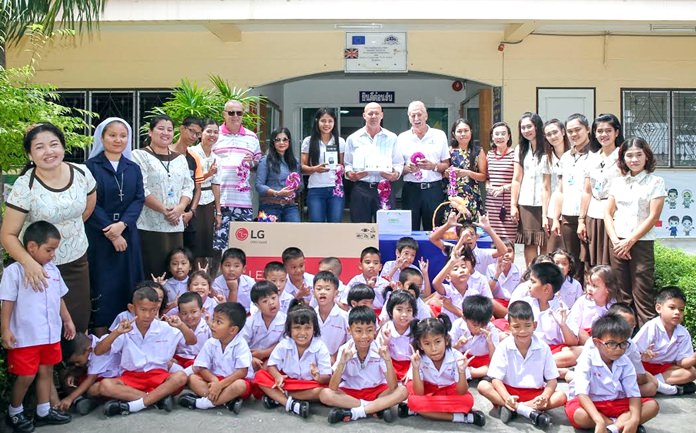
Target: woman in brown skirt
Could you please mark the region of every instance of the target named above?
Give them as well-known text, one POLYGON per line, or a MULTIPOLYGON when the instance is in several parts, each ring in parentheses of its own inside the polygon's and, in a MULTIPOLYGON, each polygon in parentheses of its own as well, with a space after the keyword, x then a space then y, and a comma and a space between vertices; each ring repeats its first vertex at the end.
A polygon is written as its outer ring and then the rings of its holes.
POLYGON ((192 197, 194 184, 189 172, 185 156, 173 151, 169 148, 173 138, 173 122, 168 116, 162 115, 152 119, 150 123, 150 143, 147 147, 133 151, 133 159, 142 170, 145 198, 145 205, 137 222, 141 240, 141 249, 143 257, 143 270, 146 277, 162 276, 167 270, 166 258, 169 252, 176 247, 183 247, 183 235, 184 225, 181 217, 192 197))
POLYGON ((514 153, 511 149, 512 141, 510 127, 504 122, 498 122, 491 127, 491 150, 487 153, 488 179, 486 190, 487 194, 485 204, 491 226, 502 239, 515 240, 518 222, 510 217, 509 197, 514 169, 514 153))
POLYGON ((580 259, 584 264, 586 272, 596 265, 609 264, 610 256, 609 239, 605 231, 604 218, 610 183, 615 178, 621 175, 617 164, 619 148, 624 140, 622 129, 619 119, 614 114, 601 114, 593 121, 590 140, 590 152, 585 171, 584 189, 582 197, 577 232, 579 237, 583 242, 581 246, 580 259))
POLYGON ((556 203, 556 198, 555 194, 561 174, 560 159, 564 153, 570 149, 570 143, 566 133, 564 123, 557 119, 551 119, 544 123, 544 135, 546 143, 545 149, 545 154, 542 158, 542 170, 544 177, 544 182, 542 202, 543 213, 544 219, 542 225, 544 230, 547 234, 547 247, 546 252, 549 254, 558 249, 565 249, 562 237, 550 230, 555 213, 556 203))

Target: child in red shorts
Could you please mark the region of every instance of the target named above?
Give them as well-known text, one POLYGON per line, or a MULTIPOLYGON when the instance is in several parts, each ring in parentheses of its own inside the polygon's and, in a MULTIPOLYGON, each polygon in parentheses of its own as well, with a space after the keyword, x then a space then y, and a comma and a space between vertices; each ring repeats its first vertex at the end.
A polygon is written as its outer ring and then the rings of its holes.
POLYGON ((26 286, 23 266, 19 262, 15 262, 4 270, 0 287, 2 338, 2 346, 8 350, 7 364, 9 372, 18 376, 13 386, 6 422, 17 432, 32 432, 35 426, 67 423, 71 421, 71 416, 51 408, 49 400, 52 386, 53 366, 61 361, 61 325, 65 327, 64 335, 67 340, 75 337, 75 327, 62 298, 68 291, 57 267, 52 261, 60 242, 61 236, 56 227, 46 221, 37 221, 28 226, 23 236, 23 243, 30 257, 42 267, 46 280, 41 290, 34 290, 26 286), (31 384, 37 378, 36 390, 37 396, 37 414, 33 422, 24 415, 22 402, 31 384))

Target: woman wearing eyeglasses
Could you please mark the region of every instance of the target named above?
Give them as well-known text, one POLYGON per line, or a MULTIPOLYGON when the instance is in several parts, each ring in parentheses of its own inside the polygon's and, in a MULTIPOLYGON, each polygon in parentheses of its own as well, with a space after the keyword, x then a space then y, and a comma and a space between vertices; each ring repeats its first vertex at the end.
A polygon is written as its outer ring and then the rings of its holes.
POLYGON ((271 142, 267 154, 261 159, 257 170, 256 187, 260 199, 259 210, 267 214, 276 216, 279 222, 300 222, 300 212, 295 198, 301 187, 300 168, 292 150, 292 141, 290 131, 285 127, 273 130, 270 136, 271 142), (298 181, 295 187, 287 185, 287 179, 291 173, 296 173, 298 181))

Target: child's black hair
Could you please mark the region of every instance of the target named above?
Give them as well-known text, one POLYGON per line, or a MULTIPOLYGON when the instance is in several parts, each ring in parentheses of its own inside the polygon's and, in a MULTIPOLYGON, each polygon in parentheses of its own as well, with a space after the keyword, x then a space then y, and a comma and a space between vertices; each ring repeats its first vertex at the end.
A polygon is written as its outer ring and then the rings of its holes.
POLYGON ((304 258, 304 254, 301 249, 300 249, 296 247, 288 247, 283 251, 281 257, 282 257, 282 261, 285 265, 289 260, 295 259, 302 258, 304 258))
POLYGON ((347 297, 347 302, 350 307, 353 301, 358 302, 369 299, 370 300, 375 300, 375 293, 373 288, 366 284, 359 283, 354 285, 349 289, 347 297))
POLYGON ((617 337, 626 340, 630 338, 632 334, 632 328, 626 320, 620 316, 612 314, 607 314, 596 320, 593 324, 591 328, 593 338, 602 339, 608 337, 617 337))
POLYGON ((71 357, 75 355, 81 355, 91 347, 91 339, 85 333, 81 332, 77 332, 72 340, 61 339, 61 344, 62 356, 63 362, 68 363, 71 357))
POLYGON ((381 253, 379 249, 375 247, 365 247, 361 252, 360 257, 360 261, 362 262, 365 256, 370 254, 375 255, 377 255, 381 262, 381 253))
POLYGON ((552 257, 545 254, 541 254, 532 259, 529 266, 523 274, 520 281, 523 282, 530 280, 531 270, 532 266, 538 263, 554 263, 552 257))
POLYGON ((170 251, 167 255, 165 259, 165 263, 168 277, 173 277, 170 270, 170 264, 173 256, 179 253, 183 254, 187 259, 192 268, 194 262, 194 258, 192 252, 188 248, 179 246, 181 247, 176 247, 170 251))
POLYGON ((549 284, 552 286, 552 290, 554 294, 560 290, 564 281, 563 275, 559 267, 553 263, 538 263, 531 266, 531 275, 535 277, 542 284, 549 284))
POLYGON ((252 303, 256 304, 263 298, 270 296, 274 294, 276 295, 278 294, 278 290, 277 286, 273 283, 267 280, 263 280, 254 284, 251 289, 250 296, 252 303))
POLYGON ((401 253, 404 248, 412 248, 417 254, 419 247, 417 241, 413 238, 409 236, 402 237, 397 240, 396 247, 397 252, 401 253))
POLYGON ((420 344, 420 339, 427 335, 440 336, 444 336, 447 349, 451 348, 451 340, 449 335, 449 331, 451 328, 451 322, 448 316, 442 313, 438 318, 427 318, 419 321, 415 320, 411 322, 412 347, 423 355, 424 352, 420 344))
POLYGON ((490 298, 480 295, 473 295, 471 296, 465 297, 462 303, 462 312, 464 319, 473 321, 475 323, 484 326, 488 324, 493 314, 493 304, 490 298))
POLYGON ((246 254, 242 249, 233 247, 225 250, 222 255, 221 259, 220 264, 224 263, 226 260, 233 259, 239 260, 241 262, 242 266, 246 266, 246 254))
POLYGON ((511 303, 508 308, 508 320, 511 321, 512 319, 521 320, 534 320, 534 316, 532 308, 530 304, 525 301, 519 300, 511 303))
POLYGON ((35 221, 27 227, 23 235, 22 241, 25 248, 26 248, 29 242, 34 242, 39 246, 43 245, 50 239, 55 239, 59 241, 62 239, 59 231, 52 223, 45 221, 35 221))
POLYGON ((263 271, 264 278, 268 278, 269 274, 272 272, 282 272, 287 274, 287 272, 282 262, 276 261, 271 261, 266 264, 263 271))
POLYGON ((464 245, 461 249, 460 255, 460 259, 464 261, 465 262, 469 262, 471 265, 472 270, 474 269, 477 263, 476 257, 472 250, 468 245, 464 245))
POLYGON ((565 257, 568 261, 569 265, 568 275, 567 277, 571 283, 573 280, 573 276, 576 271, 576 263, 575 259, 569 252, 562 248, 558 248, 549 255, 553 259, 557 255, 561 255, 565 257))
POLYGON ((386 308, 389 318, 393 320, 393 312, 394 308, 398 305, 405 304, 409 304, 412 309, 412 314, 414 318, 417 314, 417 308, 418 308, 416 300, 408 291, 404 290, 397 290, 392 294, 387 302, 386 308))
MULTIPOLYGON (((423 277, 421 271, 412 267, 408 267, 400 271, 399 276, 399 282, 404 290, 412 290, 417 299, 420 295, 420 286, 412 283, 406 286, 406 282, 411 278, 415 276, 423 277)), ((386 299, 388 293, 394 289, 390 285, 386 285, 386 286, 383 292, 383 298, 386 299)))
POLYGON ((157 282, 150 280, 142 280, 136 284, 135 288, 131 292, 131 299, 135 298, 134 297, 134 293, 138 290, 142 288, 146 288, 157 289, 162 292, 162 301, 160 307, 159 313, 160 315, 164 314, 168 304, 168 297, 167 292, 161 284, 157 282))
POLYGON ((665 286, 658 294, 655 303, 658 304, 662 304, 672 299, 677 299, 682 301, 685 303, 687 302, 687 298, 685 294, 682 289, 676 286, 665 286))
POLYGON ((635 309, 630 305, 631 304, 618 302, 613 304, 608 310, 606 314, 627 314, 632 315, 636 319, 637 319, 635 309))
POLYGON ((132 295, 132 304, 135 304, 136 302, 146 300, 152 302, 159 302, 159 297, 157 293, 153 287, 144 286, 136 289, 132 295))
POLYGON ((342 265, 340 259, 336 257, 325 257, 319 261, 319 266, 325 265, 329 267, 336 277, 340 276, 342 269, 342 265))
POLYGON ((314 276, 313 283, 314 287, 318 281, 324 281, 328 282, 333 285, 335 289, 338 289, 339 281, 337 277, 333 273, 329 271, 320 271, 314 276))
POLYGON ((313 337, 320 337, 320 328, 317 315, 314 309, 303 303, 295 303, 293 306, 291 302, 291 306, 288 311, 285 326, 284 334, 287 338, 291 336, 291 329, 293 324, 303 325, 311 323, 313 327, 313 337))
POLYGON ((181 294, 177 300, 177 305, 180 310, 182 305, 191 302, 196 302, 199 308, 203 308, 203 303, 202 298, 199 293, 189 291, 181 294))
POLYGON ((351 309, 349 313, 348 320, 349 326, 352 326, 354 324, 376 324, 377 318, 374 310, 368 307, 364 306, 359 306, 351 309))
POLYGON ((236 302, 225 302, 216 306, 214 310, 214 314, 221 314, 227 318, 233 325, 238 327, 240 332, 244 326, 246 322, 246 311, 244 307, 240 303, 236 302))

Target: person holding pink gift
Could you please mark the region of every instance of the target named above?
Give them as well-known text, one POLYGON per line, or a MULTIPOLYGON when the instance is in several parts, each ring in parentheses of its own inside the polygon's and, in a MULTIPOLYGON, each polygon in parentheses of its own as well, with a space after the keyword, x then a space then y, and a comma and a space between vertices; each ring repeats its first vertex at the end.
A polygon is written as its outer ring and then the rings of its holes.
POLYGON ((257 170, 256 189, 260 198, 259 210, 267 215, 275 215, 278 222, 301 222, 299 209, 296 200, 297 195, 302 186, 299 164, 292 150, 291 132, 285 127, 273 130, 270 136, 271 144, 266 155, 261 159, 257 170))
POLYGON ((442 186, 442 175, 450 166, 450 156, 448 148, 448 140, 446 134, 441 130, 433 128, 427 125, 428 114, 425 105, 420 101, 412 101, 408 107, 408 115, 411 128, 398 136, 397 142, 401 150, 405 164, 403 169, 404 177, 404 184, 402 194, 402 208, 411 210, 412 224, 412 230, 421 230, 421 223, 424 230, 428 231, 432 230, 432 217, 438 205, 444 201, 445 195, 442 186))

